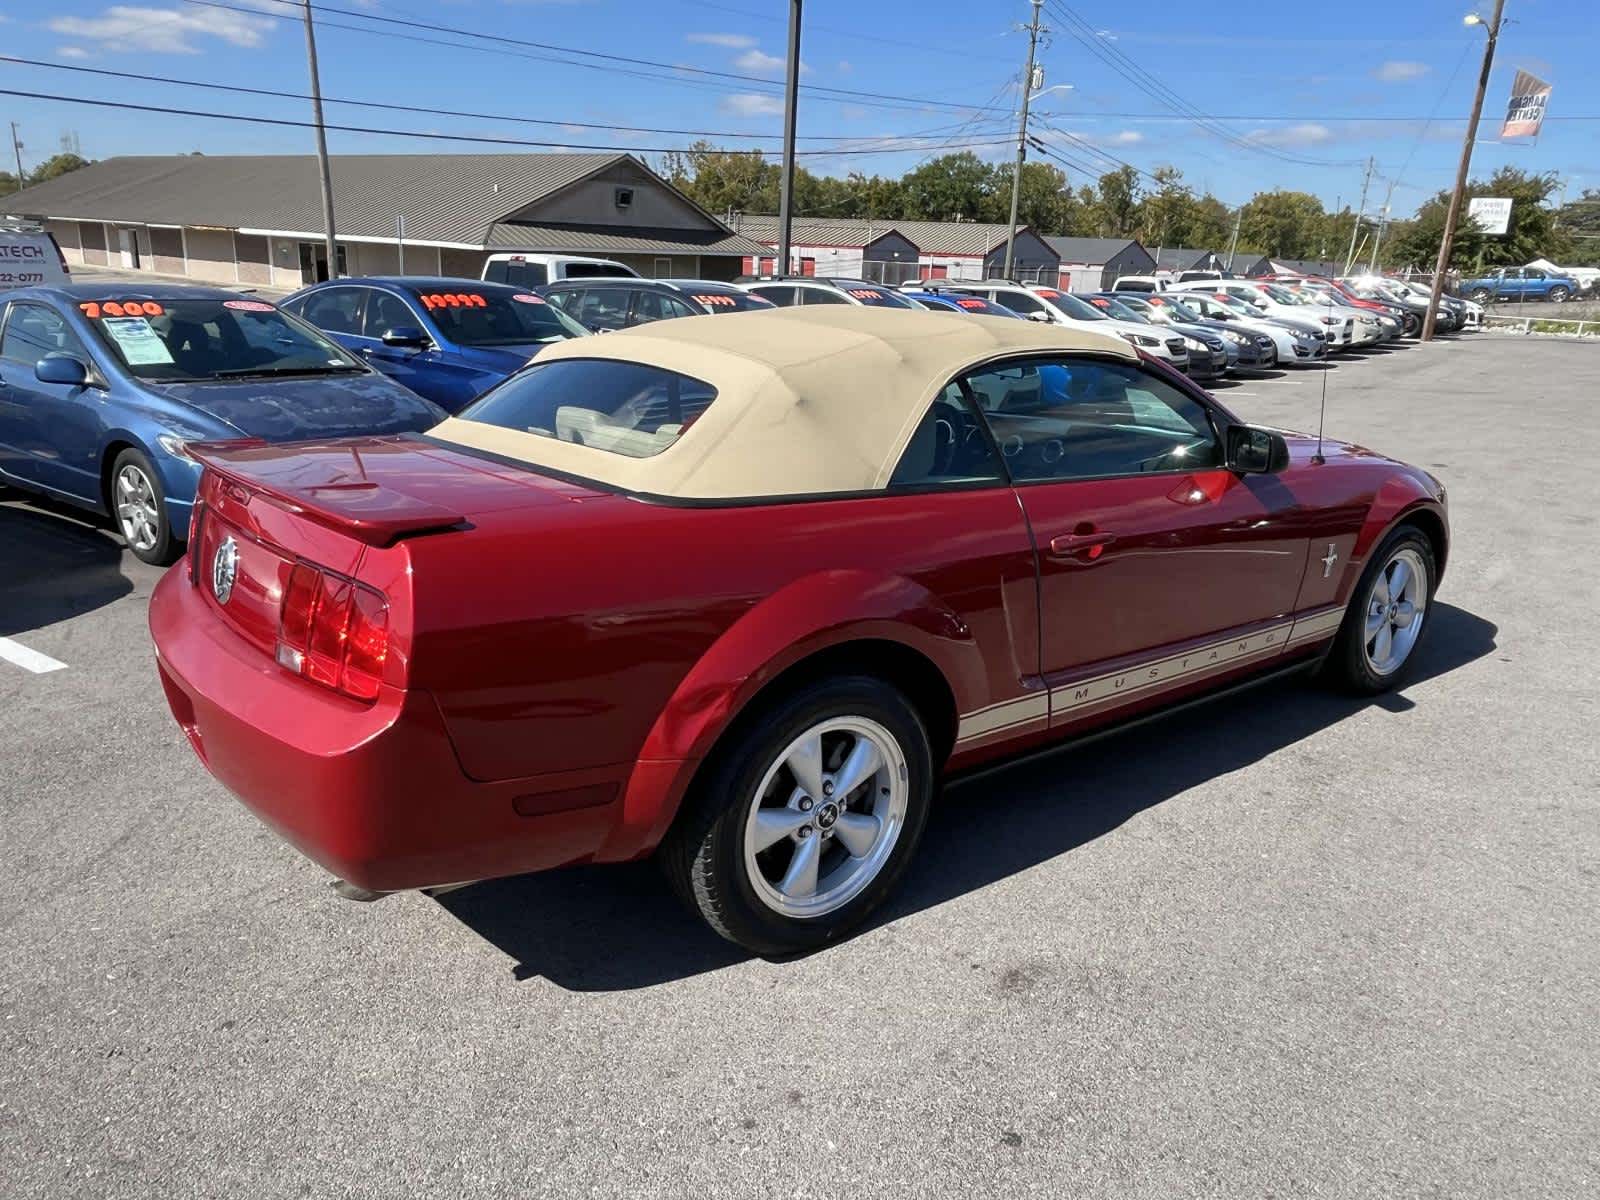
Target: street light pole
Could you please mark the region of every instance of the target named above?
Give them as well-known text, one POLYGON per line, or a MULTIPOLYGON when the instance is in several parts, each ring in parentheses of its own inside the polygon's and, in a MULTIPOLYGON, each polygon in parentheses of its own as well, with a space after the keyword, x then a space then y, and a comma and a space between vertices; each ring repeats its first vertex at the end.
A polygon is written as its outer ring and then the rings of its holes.
MULTIPOLYGON (((1441 297, 1470 166, 1471 158, 1502 19, 1504 0, 1495 0, 1493 13, 1487 24, 1487 37, 1479 79, 1464 141, 1455 184, 1447 210, 1445 225, 1430 294, 1430 300, 1420 336, 1422 341, 1431 340, 1435 326, 1435 316, 1441 297)), ((1472 25, 1485 23, 1475 14, 1469 14, 1465 22, 1472 25)))
POLYGON ((310 0, 302 0, 307 53, 310 90, 313 111, 324 223, 328 275, 330 279, 339 276, 332 187, 326 140, 312 12, 310 0))
POLYGON ((791 0, 788 39, 788 51, 785 105, 783 159, 780 187, 778 273, 785 276, 790 270, 790 249, 793 213, 793 192, 795 168, 795 150, 802 8, 802 0, 791 0))
POLYGON ((1008 279, 1012 277, 1015 253, 1015 233, 1019 210, 1021 177, 1025 158, 1030 104, 1034 87, 1034 73, 1037 44, 1040 31, 1040 13, 1043 0, 1031 0, 1033 11, 1032 20, 1028 26, 1029 40, 1027 63, 1022 80, 1020 116, 1007 234, 1007 245, 1002 276, 1008 279))

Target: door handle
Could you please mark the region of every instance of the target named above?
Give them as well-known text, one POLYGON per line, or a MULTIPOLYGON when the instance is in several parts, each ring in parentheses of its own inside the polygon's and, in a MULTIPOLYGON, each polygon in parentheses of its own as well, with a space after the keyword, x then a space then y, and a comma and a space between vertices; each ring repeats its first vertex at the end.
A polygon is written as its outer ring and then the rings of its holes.
POLYGON ((1092 563, 1100 558, 1105 547, 1116 540, 1115 534, 1103 532, 1088 532, 1055 536, 1050 542, 1049 549, 1051 557, 1092 563))

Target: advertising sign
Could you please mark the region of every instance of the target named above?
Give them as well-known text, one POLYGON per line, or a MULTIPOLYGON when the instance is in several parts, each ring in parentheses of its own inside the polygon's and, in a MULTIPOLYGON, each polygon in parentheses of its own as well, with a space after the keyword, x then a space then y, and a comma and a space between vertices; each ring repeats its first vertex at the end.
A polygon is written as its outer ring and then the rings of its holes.
POLYGON ((1468 217, 1477 223, 1483 233, 1490 235, 1505 235, 1508 230, 1512 205, 1512 198, 1497 198, 1480 197, 1469 200, 1468 217))
POLYGON ((1500 134, 1501 138, 1537 137, 1545 115, 1552 86, 1520 68, 1516 73, 1504 123, 1500 134))

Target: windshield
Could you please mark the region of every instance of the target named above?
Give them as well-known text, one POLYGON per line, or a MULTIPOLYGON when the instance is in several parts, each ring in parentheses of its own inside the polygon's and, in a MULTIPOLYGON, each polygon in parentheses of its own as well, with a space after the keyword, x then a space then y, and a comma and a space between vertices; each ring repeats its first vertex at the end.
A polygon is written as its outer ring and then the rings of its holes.
POLYGON ((1302 304, 1306 302, 1301 293, 1287 289, 1268 285, 1262 288, 1268 297, 1281 304, 1302 304))
POLYGON ((1102 296, 1093 296, 1086 299, 1088 304, 1118 319, 1141 324, 1153 324, 1144 311, 1136 307, 1134 303, 1128 303, 1102 296))
POLYGON ((992 315, 1006 318, 1023 319, 1020 315, 1009 308, 983 297, 972 295, 947 295, 943 296, 964 311, 982 315, 992 315))
POLYGON ((411 294, 426 311, 445 337, 458 345, 480 347, 552 343, 587 334, 584 328, 542 297, 510 287, 469 287, 446 292, 435 288, 410 289, 411 294))
POLYGON ((244 297, 229 299, 102 300, 81 302, 78 307, 106 348, 112 352, 128 372, 141 380, 206 381, 254 376, 316 375, 365 372, 366 368, 318 331, 265 302, 244 297))
POLYGON ((867 306, 913 308, 918 307, 914 302, 903 296, 869 284, 845 282, 837 285, 849 296, 867 306))
POLYGON ((1097 321, 1110 319, 1107 315, 1090 304, 1075 296, 1059 292, 1044 291, 1037 294, 1046 298, 1064 313, 1076 320, 1097 321))
POLYGON ((691 285, 679 285, 684 294, 690 299, 699 303, 712 313, 721 313, 767 309, 776 307, 771 300, 737 289, 698 289, 691 285))
POLYGON ((1173 320, 1184 322, 1192 322, 1204 320, 1199 313, 1180 302, 1169 297, 1162 297, 1160 303, 1168 312, 1173 320))

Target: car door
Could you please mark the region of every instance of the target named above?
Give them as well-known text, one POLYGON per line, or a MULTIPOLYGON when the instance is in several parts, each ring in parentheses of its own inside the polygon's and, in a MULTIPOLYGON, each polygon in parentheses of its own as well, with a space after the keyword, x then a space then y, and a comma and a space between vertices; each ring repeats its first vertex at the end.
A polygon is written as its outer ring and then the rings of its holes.
POLYGON ((333 339, 336 343, 351 351, 359 351, 363 343, 363 308, 367 288, 348 285, 341 285, 316 290, 303 298, 298 315, 333 339))
POLYGON ((1140 364, 1081 354, 1007 362, 969 375, 963 381, 994 435, 1033 533, 1039 561, 1041 669, 1052 692, 1052 725, 1068 725, 1100 716, 1138 695, 1148 696, 1281 651, 1305 566, 1309 539, 1294 498, 1276 475, 1237 475, 1224 468, 1220 421, 1201 398, 1140 364))
POLYGON ((1550 286, 1547 273, 1543 269, 1529 267, 1521 270, 1523 278, 1518 292, 1523 300, 1542 300, 1547 296, 1550 286))
POLYGON ((94 503, 98 492, 98 470, 103 392, 98 388, 43 383, 34 375, 37 362, 50 353, 66 353, 92 367, 94 360, 62 314, 40 302, 14 301, 8 305, 0 331, 0 467, 20 482, 94 503))
POLYGON ((463 374, 459 362, 452 367, 451 352, 440 344, 435 333, 407 300, 385 289, 366 287, 355 289, 363 293, 361 307, 362 323, 357 334, 347 335, 346 345, 355 350, 365 362, 410 390, 452 411, 458 410, 476 392, 459 379, 463 374), (417 330, 430 340, 428 345, 390 346, 381 338, 386 331, 405 328, 417 330))

